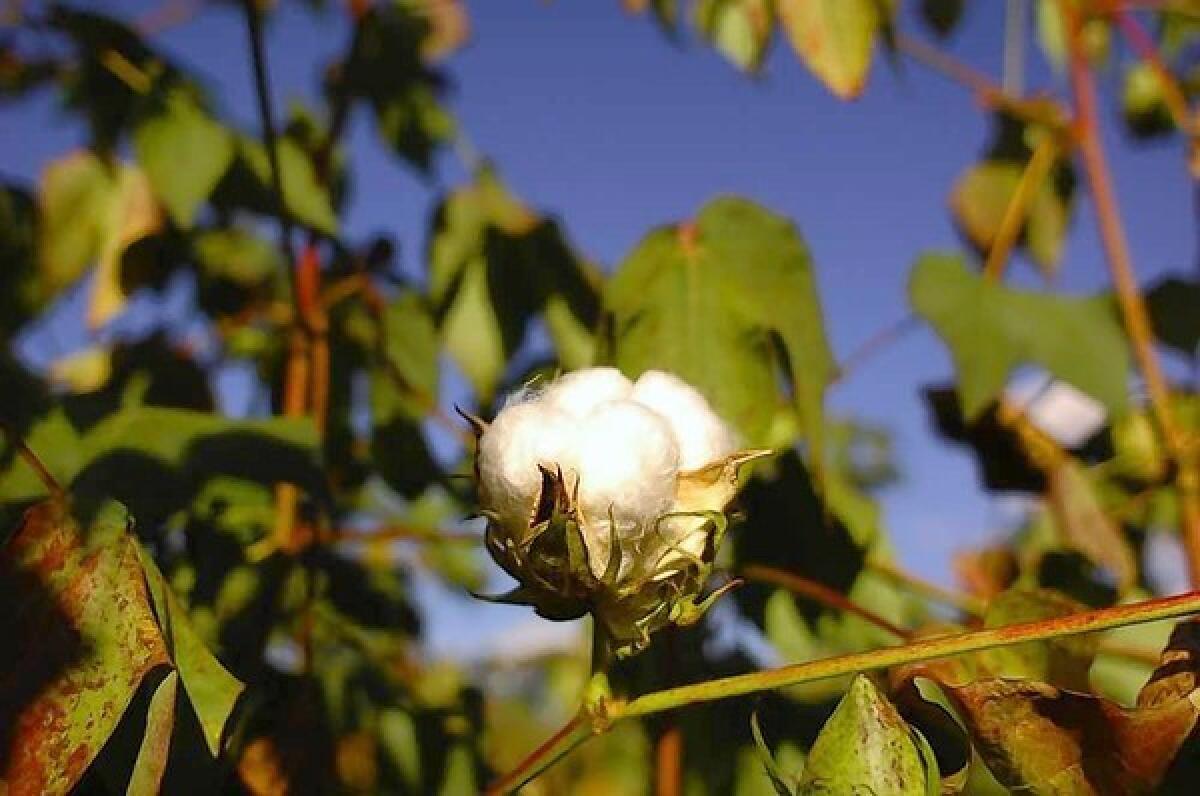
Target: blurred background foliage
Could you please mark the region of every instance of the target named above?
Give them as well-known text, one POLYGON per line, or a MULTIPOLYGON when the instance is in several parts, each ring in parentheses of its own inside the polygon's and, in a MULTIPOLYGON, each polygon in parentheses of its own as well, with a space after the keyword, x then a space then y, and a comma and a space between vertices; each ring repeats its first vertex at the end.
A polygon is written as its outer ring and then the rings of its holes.
MULTIPOLYGON (((504 394, 539 376, 599 363, 672 370, 699 387, 749 443, 781 451, 748 481, 721 569, 747 580, 706 624, 669 635, 613 674, 619 691, 631 693, 893 644, 929 628, 1004 624, 1137 600, 1161 589, 1145 565, 1149 537, 1179 533, 1181 451, 1131 381, 1135 354, 1113 294, 1078 297, 1001 283, 1007 255, 1017 248, 1051 281, 1081 193, 1078 135, 1070 110, 1049 94, 1023 92, 1015 72, 996 85, 936 49, 966 14, 997 11, 958 0, 625 0, 611 11, 643 15, 671 40, 705 42, 753 79, 771 46, 787 47, 837 99, 856 98, 871 71, 915 57, 967 84, 992 120, 992 137, 946 192, 963 250, 913 256, 910 318, 877 342, 926 322, 949 347, 957 380, 924 391, 935 432, 978 457, 982 488, 1022 496, 1022 527, 1004 544, 960 553, 956 593, 920 581, 896 565, 875 496, 899 477, 886 428, 824 412, 823 392, 860 363, 833 361, 802 225, 744 198, 698 199, 693 217, 653 228, 622 262, 604 268, 576 247, 563 220, 527 204, 468 140, 446 104, 450 56, 470 38, 470 8, 459 0, 307 0, 311 14, 349 16, 352 32, 339 57, 319 66, 322 103, 281 108, 270 92, 270 52, 255 52, 261 116, 248 126, 223 113, 222 92, 156 47, 157 33, 201 13, 244 14, 251 49, 286 1, 168 2, 135 19, 107 14, 102 5, 8 0, 0 33, 0 100, 52 93, 87 141, 52 161, 33 185, 5 179, 0 189, 0 412, 11 438, 0 454, 0 530, 4 652, 0 656, 0 773, 10 792, 472 793, 507 771, 574 714, 588 670, 584 645, 528 645, 501 659, 455 662, 427 655, 413 585, 421 577, 477 592, 491 580, 473 513, 469 429, 443 401, 442 373, 453 366, 471 387, 470 410, 488 418, 504 394), (340 220, 356 182, 342 133, 351 114, 367 114, 387 152, 445 192, 428 221, 427 242, 345 235, 340 220), (122 335, 101 334, 184 274, 215 347, 202 356, 152 323, 122 335), (96 342, 42 368, 19 357, 11 342, 30 325, 50 323, 70 295, 96 342), (241 420, 222 413, 214 373, 234 363, 270 398, 241 420), (12 442, 22 439, 71 497, 41 502, 47 488, 12 442), (461 157, 471 178, 443 187, 436 165, 446 151, 461 157), (1076 422, 1066 433, 1052 424, 1051 402, 1069 402, 1076 422), (1041 374, 1036 390, 1011 390, 1019 367, 1041 374), (796 593, 797 580, 824 587, 843 601, 796 593), (420 280, 395 266, 400 257, 421 264, 420 280)), ((767 793, 844 776, 816 737, 831 714, 830 734, 884 699, 872 683, 844 678, 616 726, 528 786, 525 793, 767 793)), ((1196 135, 1190 102, 1200 87, 1200 5, 1183 0, 1131 4, 1065 0, 1083 20, 1079 36, 1091 65, 1118 75, 1123 121, 1137 138, 1196 135)), ((1027 677, 1133 704, 1170 630, 1152 626, 1119 632, 1085 650, 1065 643, 979 657, 969 678, 1027 677)), ((1200 282, 1176 276, 1144 288, 1156 347, 1194 360, 1200 340, 1200 282)), ((922 720, 932 702, 897 697, 909 681, 897 674, 896 702, 935 748, 942 789, 1004 793, 970 746, 922 720)), ((1014 48, 1029 35, 1049 62, 1066 70, 1071 52, 1056 0, 1008 0, 1033 15, 1004 33, 1014 48)), ((1195 450, 1200 414, 1194 382, 1174 385, 1167 410, 1195 450)), ((1034 793, 1046 782, 1020 769, 1034 793)))

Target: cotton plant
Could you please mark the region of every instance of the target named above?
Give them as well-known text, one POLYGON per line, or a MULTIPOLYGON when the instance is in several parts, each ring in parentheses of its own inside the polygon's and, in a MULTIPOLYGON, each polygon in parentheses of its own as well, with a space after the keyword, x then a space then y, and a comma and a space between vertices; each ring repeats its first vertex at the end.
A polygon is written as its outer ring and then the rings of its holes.
POLYGON ((600 367, 570 372, 545 385, 525 388, 510 398, 489 425, 477 420, 478 445, 475 463, 481 512, 488 520, 486 544, 491 555, 520 585, 497 600, 533 606, 540 615, 557 621, 593 615, 597 655, 629 655, 646 647, 652 633, 669 624, 684 625, 696 622, 727 587, 702 596, 727 524, 725 511, 736 492, 740 467, 768 451, 740 449, 737 436, 698 390, 668 372, 650 370, 633 382, 614 368, 600 367))

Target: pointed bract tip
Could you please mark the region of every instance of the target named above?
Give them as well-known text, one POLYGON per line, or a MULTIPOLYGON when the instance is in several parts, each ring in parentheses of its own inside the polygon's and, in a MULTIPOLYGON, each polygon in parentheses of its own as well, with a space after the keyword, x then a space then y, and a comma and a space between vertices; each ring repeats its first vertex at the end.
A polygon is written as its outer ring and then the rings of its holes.
POLYGON ((457 414, 467 421, 477 439, 483 435, 489 428, 489 424, 481 418, 457 405, 455 405, 455 410, 457 414))

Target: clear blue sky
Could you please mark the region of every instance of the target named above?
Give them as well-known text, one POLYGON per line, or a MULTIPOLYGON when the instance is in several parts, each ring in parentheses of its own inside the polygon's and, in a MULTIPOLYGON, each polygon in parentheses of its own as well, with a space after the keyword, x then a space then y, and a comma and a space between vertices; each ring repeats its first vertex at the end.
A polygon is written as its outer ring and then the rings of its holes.
MULTIPOLYGON (((851 104, 833 100, 779 40, 760 79, 748 79, 698 41, 678 46, 666 40, 649 19, 626 16, 617 0, 478 0, 470 3, 473 40, 446 64, 455 84, 450 103, 475 146, 496 161, 508 184, 527 201, 561 217, 576 245, 609 268, 653 225, 686 217, 717 193, 741 193, 795 219, 813 252, 830 338, 839 358, 907 312, 904 286, 914 255, 922 249, 961 246, 946 213, 946 194, 956 175, 977 157, 987 141, 987 120, 966 90, 912 62, 876 62, 865 97, 851 104)), ((952 377, 950 362, 941 343, 923 329, 884 352, 829 394, 830 411, 884 424, 894 432, 903 480, 882 497, 887 521, 902 561, 923 574, 946 580, 951 552, 993 533, 1003 520, 996 503, 983 497, 970 456, 933 437, 917 389, 952 377)), ((1132 147, 1117 127, 1115 109, 1105 102, 1106 134, 1136 264, 1142 277, 1194 268, 1196 227, 1180 142, 1132 147)), ((350 126, 355 178, 347 225, 351 237, 386 229, 403 241, 407 267, 419 272, 425 224, 438 188, 461 180, 462 170, 449 156, 429 184, 380 151, 365 115, 350 126)), ((251 128, 256 120, 241 16, 228 4, 214 4, 194 21, 163 36, 167 51, 205 76, 222 108, 251 128)), ((319 17, 289 7, 270 26, 268 43, 276 101, 314 97, 322 66, 347 43, 348 29, 340 13, 319 17)), ((48 98, 0 108, 0 168, 5 174, 32 179, 46 161, 83 138, 48 98)), ((999 74, 1004 2, 969 3, 966 23, 947 46, 990 75, 999 74)), ((1060 288, 1074 292, 1101 288, 1106 271, 1086 198, 1067 245, 1060 288)), ((435 646, 450 648, 468 618, 448 599, 433 609, 447 624, 434 635, 435 646)), ((1063 90, 1063 83, 1031 52, 1030 83, 1063 90)), ((159 5, 157 1, 90 4, 137 13, 159 5)), ((1038 285, 1033 269, 1020 262, 1011 271, 1013 282, 1038 285)), ((521 620, 521 609, 486 610, 488 622, 521 620)), ((1108 100, 1119 86, 1115 72, 1101 78, 1108 100)), ((452 374, 447 380, 452 392, 462 388, 452 374)))

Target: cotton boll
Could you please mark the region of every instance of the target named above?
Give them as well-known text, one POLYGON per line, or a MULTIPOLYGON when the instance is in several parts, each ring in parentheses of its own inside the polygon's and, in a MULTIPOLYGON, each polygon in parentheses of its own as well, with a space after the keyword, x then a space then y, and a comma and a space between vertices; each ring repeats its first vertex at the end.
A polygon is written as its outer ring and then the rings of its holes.
POLYGON ((599 405, 578 427, 575 452, 578 464, 579 504, 588 523, 598 527, 607 521, 610 510, 617 521, 617 534, 643 529, 669 508, 674 494, 679 465, 678 446, 666 420, 645 406, 629 401, 615 401, 599 405))
POLYGON ((733 432, 712 409, 703 395, 697 390, 672 374, 663 371, 652 370, 644 372, 634 385, 631 398, 661 415, 670 425, 679 446, 681 471, 694 470, 729 455, 736 450, 736 439, 733 432))
POLYGON ((574 430, 578 423, 567 414, 540 401, 533 400, 509 405, 500 412, 480 438, 478 458, 481 503, 483 508, 498 515, 503 526, 522 535, 527 527, 542 481, 539 464, 552 469, 561 466, 564 471, 573 470, 574 430))
POLYGON ((607 402, 627 399, 633 388, 632 383, 614 367, 595 367, 567 373, 545 387, 540 399, 578 419, 583 419, 597 407, 607 402))

